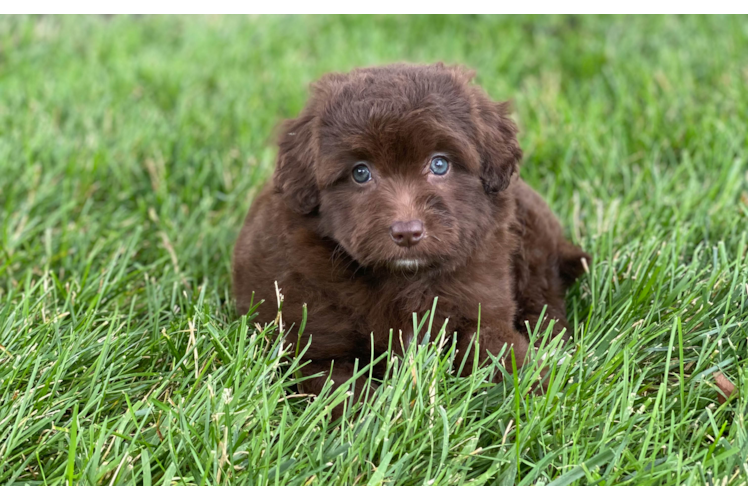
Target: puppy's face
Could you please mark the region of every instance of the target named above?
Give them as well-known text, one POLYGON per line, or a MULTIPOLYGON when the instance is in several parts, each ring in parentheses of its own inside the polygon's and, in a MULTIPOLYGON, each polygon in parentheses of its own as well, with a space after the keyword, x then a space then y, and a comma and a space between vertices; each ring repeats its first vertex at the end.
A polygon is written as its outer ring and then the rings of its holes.
POLYGON ((319 233, 334 240, 359 264, 366 267, 386 267, 393 271, 414 271, 463 263, 500 218, 501 191, 506 188, 521 156, 513 124, 506 118, 503 106, 492 102, 483 92, 469 84, 470 75, 458 68, 398 65, 356 71, 346 75, 329 75, 315 86, 312 100, 299 118, 290 122, 281 141, 278 167, 275 176, 276 187, 283 192, 289 205, 297 211, 319 219, 319 233))

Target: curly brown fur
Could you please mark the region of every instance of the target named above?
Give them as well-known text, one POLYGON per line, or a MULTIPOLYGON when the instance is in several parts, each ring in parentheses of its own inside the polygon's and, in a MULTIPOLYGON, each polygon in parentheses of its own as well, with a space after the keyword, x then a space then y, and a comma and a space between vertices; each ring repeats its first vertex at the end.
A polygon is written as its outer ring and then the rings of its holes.
MULTIPOLYGON (((312 340, 304 357, 312 362, 304 370, 305 376, 327 370, 338 383, 351 376, 355 359, 365 362, 388 349, 391 329, 401 330, 406 343, 412 340, 412 313, 424 314, 438 295, 436 325, 447 319, 457 334, 458 357, 464 355, 477 329, 480 303, 480 359, 511 344, 520 365, 530 347, 524 321, 534 326, 546 304, 548 316, 557 320, 553 333, 559 334, 567 327, 564 299, 565 290, 583 271, 581 259, 590 257, 564 238, 562 228, 542 198, 519 178, 518 169, 522 154, 506 103, 494 103, 482 89, 469 83, 474 74, 459 67, 398 64, 327 75, 312 86, 312 96, 300 116, 286 122, 279 143, 279 154, 272 184, 267 185, 251 207, 234 251, 234 287, 239 313, 247 313, 252 294, 267 301, 258 309, 260 323, 275 320, 275 281, 285 297, 283 312, 285 324, 300 324, 303 304, 308 304, 308 321, 301 344, 312 340), (398 245, 394 229, 397 222, 421 222, 423 231, 407 226, 406 236, 418 244, 398 245), (448 160, 449 170, 442 176, 430 169, 435 155, 448 160), (372 178, 361 184, 352 178, 354 166, 364 164, 372 178)), ((310 379, 302 389, 319 393, 323 379, 310 379)), ((399 340, 391 343, 399 351, 399 340)))

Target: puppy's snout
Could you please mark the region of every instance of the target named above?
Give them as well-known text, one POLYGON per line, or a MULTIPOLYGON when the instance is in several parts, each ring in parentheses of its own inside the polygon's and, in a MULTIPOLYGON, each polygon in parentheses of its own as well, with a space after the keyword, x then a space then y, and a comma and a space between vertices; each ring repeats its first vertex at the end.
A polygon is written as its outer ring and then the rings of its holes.
POLYGON ((390 228, 390 236, 396 244, 402 247, 411 247, 417 244, 424 236, 424 229, 423 222, 419 220, 412 220, 407 222, 399 221, 395 222, 390 228))

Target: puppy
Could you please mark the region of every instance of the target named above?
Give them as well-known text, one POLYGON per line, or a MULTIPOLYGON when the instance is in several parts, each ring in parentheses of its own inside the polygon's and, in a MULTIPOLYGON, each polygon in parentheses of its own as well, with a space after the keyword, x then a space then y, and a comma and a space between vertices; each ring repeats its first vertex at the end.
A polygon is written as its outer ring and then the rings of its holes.
MULTIPOLYGON (((250 210, 235 247, 233 273, 238 312, 247 313, 252 296, 266 301, 258 307, 259 323, 271 323, 277 315, 275 281, 282 291, 284 324, 301 324, 303 303, 308 305, 308 320, 300 345, 306 346, 304 375, 325 374, 305 381, 302 390, 318 394, 329 376, 338 384, 350 378, 357 358, 362 366, 391 346, 401 354, 400 335, 406 347, 413 339, 412 313, 428 312, 438 296, 435 324, 441 325, 447 317, 449 330, 457 333, 458 361, 467 351, 480 323, 479 362, 510 344, 520 367, 530 347, 525 320, 534 328, 545 305, 547 319, 555 319, 554 334, 567 330, 564 292, 584 271, 582 260, 591 258, 564 238, 560 224, 541 197, 519 178, 518 169, 522 154, 506 103, 493 102, 484 91, 470 83, 474 73, 459 67, 398 64, 326 75, 312 86, 311 99, 298 117, 284 123, 273 181, 262 190, 250 210)), ((468 371, 473 370, 473 354, 464 361, 468 371)))

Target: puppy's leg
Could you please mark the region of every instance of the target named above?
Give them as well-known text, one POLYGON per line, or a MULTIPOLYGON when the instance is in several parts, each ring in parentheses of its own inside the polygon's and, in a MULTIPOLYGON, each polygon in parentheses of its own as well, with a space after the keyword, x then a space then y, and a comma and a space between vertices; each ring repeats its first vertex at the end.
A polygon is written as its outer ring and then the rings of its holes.
POLYGON ((488 326, 481 326, 478 342, 473 342, 476 336, 475 332, 477 325, 472 329, 472 334, 470 328, 458 333, 457 346, 456 366, 459 368, 464 358, 464 366, 461 376, 468 376, 476 367, 474 365, 476 348, 479 349, 478 356, 478 365, 482 366, 489 358, 488 353, 497 356, 506 345, 507 348, 501 358, 504 367, 511 373, 512 367, 510 348, 514 351, 515 360, 518 370, 524 363, 530 346, 527 338, 516 331, 512 325, 507 322, 488 326))
MULTIPOLYGON (((535 329, 545 308, 541 323, 538 331, 542 334, 548 327, 551 320, 555 320, 552 330, 554 337, 563 333, 564 342, 570 340, 571 334, 567 319, 565 304, 565 292, 584 270, 582 262, 583 258, 588 264, 592 261, 590 256, 577 247, 562 239, 555 250, 543 259, 523 259, 519 254, 515 259, 515 272, 517 276, 515 294, 518 306, 518 313, 516 317, 516 327, 521 332, 527 332, 527 321, 531 332, 535 329)), ((537 338, 536 347, 540 345, 542 339, 537 338)))
MULTIPOLYGON (((551 319, 556 320, 553 329, 553 337, 562 333, 567 327, 566 315, 564 298, 565 290, 557 264, 557 257, 553 250, 545 249, 541 252, 536 249, 528 250, 524 247, 515 256, 513 264, 515 276, 515 297, 517 305, 517 311, 515 325, 518 331, 527 334, 527 321, 531 331, 535 329, 544 308, 543 321, 539 328, 541 333, 545 331, 551 319)), ((569 338, 568 329, 564 337, 569 338)))
MULTIPOLYGON (((487 352, 497 356, 505 346, 504 354, 500 358, 502 365, 509 373, 513 372, 511 356, 513 350, 516 365, 518 370, 528 362, 527 356, 529 351, 534 348, 529 342, 528 338, 515 330, 510 324, 506 323, 496 327, 481 329, 479 343, 478 364, 482 365, 488 358, 487 352)), ((457 346, 458 350, 456 361, 457 369, 461 364, 465 358, 465 365, 460 375, 467 376, 474 370, 474 364, 476 343, 471 343, 475 335, 468 335, 458 336, 457 346)), ((540 378, 532 384, 532 391, 537 394, 544 393, 548 387, 548 368, 543 368, 540 373, 540 378)), ((496 376, 496 382, 500 381, 502 376, 500 371, 496 376)))
MULTIPOLYGON (((555 296, 551 295, 545 298, 548 304, 536 304, 535 307, 528 307, 522 308, 517 320, 517 329, 528 335, 536 329, 541 336, 546 331, 553 319, 552 336, 563 335, 563 340, 567 341, 571 339, 564 304, 558 304, 555 296), (543 315, 541 320, 541 315, 544 306, 547 306, 543 315)), ((540 347, 543 338, 541 337, 535 339, 535 347, 540 347)))
MULTIPOLYGON (((301 370, 303 377, 312 377, 300 383, 300 391, 310 394, 319 395, 327 382, 328 378, 334 382, 333 390, 353 377, 355 365, 354 362, 347 360, 326 360, 324 361, 313 361, 304 366, 301 370)), ((378 386, 375 382, 371 382, 367 389, 366 377, 359 377, 353 388, 354 396, 354 401, 359 401, 363 400, 362 395, 366 389, 365 397, 369 399, 378 386)), ((344 409, 344 404, 342 403, 332 409, 331 414, 332 418, 336 419, 342 416, 344 409)), ((361 368, 361 362, 358 367, 361 368)))
POLYGON ((589 265, 590 256, 566 240, 563 235, 563 230, 558 220, 543 199, 522 181, 518 186, 516 234, 519 238, 519 245, 512 261, 515 279, 515 297, 518 308, 515 323, 516 328, 523 333, 527 332, 526 321, 530 324, 530 329, 535 329, 544 308, 546 308, 540 328, 541 332, 545 331, 551 319, 556 320, 553 329, 553 336, 559 335, 565 330, 564 339, 570 339, 565 307, 565 290, 584 272, 583 257, 589 265))

